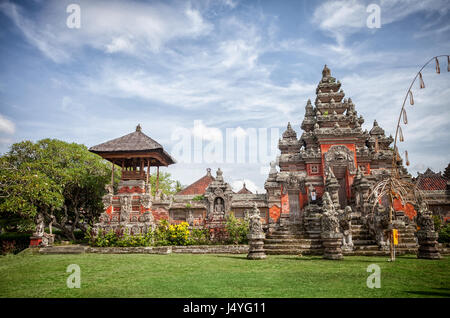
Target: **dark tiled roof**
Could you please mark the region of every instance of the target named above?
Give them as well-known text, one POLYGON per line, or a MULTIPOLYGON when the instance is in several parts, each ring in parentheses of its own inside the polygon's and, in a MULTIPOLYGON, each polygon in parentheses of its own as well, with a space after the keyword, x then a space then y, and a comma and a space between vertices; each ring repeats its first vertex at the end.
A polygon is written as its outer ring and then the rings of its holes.
POLYGON ((244 182, 242 189, 237 192, 237 194, 254 194, 251 191, 246 188, 246 187, 244 182))
POLYGON ((216 179, 210 175, 210 170, 208 170, 207 174, 187 187, 181 191, 176 194, 181 195, 203 195, 205 192, 210 183, 216 179))
POLYGON ((421 190, 426 191, 445 190, 447 181, 440 173, 435 173, 430 169, 429 168, 422 174, 418 173, 417 184, 418 188, 421 190))
POLYGON ((143 133, 139 129, 134 132, 126 135, 103 143, 92 147, 89 150, 93 152, 118 152, 137 151, 141 151, 163 149, 161 145, 154 140, 143 133))
POLYGON ((142 132, 139 124, 136 128, 136 131, 126 135, 103 143, 89 148, 89 151, 99 154, 102 153, 129 152, 147 152, 145 151, 159 152, 166 156, 170 164, 175 163, 175 161, 163 148, 160 144, 142 132))

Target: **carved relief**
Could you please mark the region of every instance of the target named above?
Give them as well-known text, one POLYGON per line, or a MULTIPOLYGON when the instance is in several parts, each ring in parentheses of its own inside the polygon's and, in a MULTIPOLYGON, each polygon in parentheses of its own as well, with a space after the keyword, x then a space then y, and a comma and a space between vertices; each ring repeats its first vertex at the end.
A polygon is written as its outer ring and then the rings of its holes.
POLYGON ((325 171, 329 171, 331 167, 336 166, 346 166, 351 174, 356 174, 356 166, 354 160, 354 156, 353 152, 349 150, 346 146, 342 145, 334 145, 324 154, 325 167, 325 171))

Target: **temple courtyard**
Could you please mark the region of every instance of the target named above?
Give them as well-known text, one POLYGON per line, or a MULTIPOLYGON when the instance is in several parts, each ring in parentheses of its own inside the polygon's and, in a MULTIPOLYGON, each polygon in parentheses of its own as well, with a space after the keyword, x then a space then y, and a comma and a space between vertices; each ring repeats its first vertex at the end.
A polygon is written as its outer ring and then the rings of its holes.
POLYGON ((440 260, 431 260, 417 259, 416 255, 399 256, 394 263, 388 262, 386 256, 377 257, 349 256, 339 261, 324 260, 321 256, 270 255, 264 261, 248 261, 245 254, 231 255, 220 254, 198 255, 185 254, 153 255, 134 254, 132 255, 104 254, 56 255, 23 254, 0 257, 0 297, 124 297, 183 298, 212 297, 224 298, 247 297, 284 297, 370 297, 450 297, 450 257, 445 257, 440 260), (367 288, 367 278, 372 274, 366 270, 370 264, 377 264, 381 269, 380 288, 367 288), (70 264, 77 264, 80 268, 80 288, 68 288, 66 282, 71 273, 66 270, 70 264))

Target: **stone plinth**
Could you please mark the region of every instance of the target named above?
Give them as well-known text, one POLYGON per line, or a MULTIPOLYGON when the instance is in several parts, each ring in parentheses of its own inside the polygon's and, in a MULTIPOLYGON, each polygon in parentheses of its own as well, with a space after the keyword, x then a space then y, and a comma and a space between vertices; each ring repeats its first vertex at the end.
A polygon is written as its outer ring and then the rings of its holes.
POLYGON ((437 243, 438 235, 435 231, 424 231, 418 230, 417 235, 419 246, 417 257, 424 259, 441 259, 441 256, 438 250, 438 241, 437 243))
POLYGON ((262 234, 248 234, 247 237, 249 241, 249 248, 247 258, 250 259, 254 260, 265 259, 266 255, 264 249, 264 242, 265 236, 262 232, 262 234))
POLYGON ((323 259, 339 260, 343 258, 342 249, 341 250, 343 234, 342 233, 336 232, 323 232, 322 235, 322 243, 324 247, 324 252, 323 259))
POLYGON ((55 235, 53 234, 43 233, 45 234, 41 236, 39 235, 34 235, 30 237, 30 247, 42 247, 51 246, 55 243, 54 242, 55 235))

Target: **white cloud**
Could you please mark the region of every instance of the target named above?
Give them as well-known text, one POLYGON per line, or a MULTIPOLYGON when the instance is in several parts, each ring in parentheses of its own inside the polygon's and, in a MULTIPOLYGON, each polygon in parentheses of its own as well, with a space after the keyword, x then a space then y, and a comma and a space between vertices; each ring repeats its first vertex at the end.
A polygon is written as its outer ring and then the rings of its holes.
POLYGON ((182 38, 194 39, 212 32, 213 26, 204 19, 198 10, 192 8, 189 3, 182 2, 171 5, 163 3, 144 3, 136 1, 111 1, 107 2, 95 1, 80 1, 82 27, 78 29, 70 29, 61 23, 61 12, 65 12, 64 2, 55 1, 47 1, 37 17, 29 17, 30 13, 25 12, 20 6, 9 2, 1 3, 0 10, 11 18, 30 43, 34 45, 46 56, 56 62, 63 62, 69 60, 73 51, 87 46, 109 53, 123 52, 129 54, 139 54, 144 55, 149 52, 159 52, 167 42, 182 38))
POLYGON ((235 180, 231 182, 231 186, 234 192, 235 191, 236 192, 242 189, 244 182, 246 187, 246 188, 255 194, 258 193, 264 193, 265 191, 256 185, 252 180, 248 179, 243 179, 239 180, 235 180))
POLYGON ((15 124, 10 120, 6 118, 2 115, 0 113, 0 132, 6 133, 9 134, 14 134, 15 132, 15 124))
POLYGON ((201 139, 209 141, 220 142, 223 140, 222 133, 220 129, 213 127, 207 127, 207 126, 203 124, 202 120, 195 120, 194 122, 194 126, 192 130, 192 135, 195 137, 201 138, 201 139))
MULTIPOLYGON (((319 5, 314 12, 312 19, 312 23, 319 26, 322 31, 336 40, 337 44, 328 46, 331 50, 341 54, 343 50, 348 56, 349 50, 344 44, 347 37, 355 33, 362 32, 373 32, 377 29, 369 29, 367 26, 367 19, 371 13, 366 11, 367 7, 374 2, 370 0, 337 0, 330 0, 319 5)), ((400 21, 409 16, 418 12, 433 13, 438 13, 442 18, 450 9, 446 0, 381 0, 379 4, 380 8, 381 27, 394 22, 400 21)), ((445 27, 440 27, 440 32, 443 32, 449 28, 445 27)), ((423 36, 428 33, 419 31, 418 36, 423 36)))

